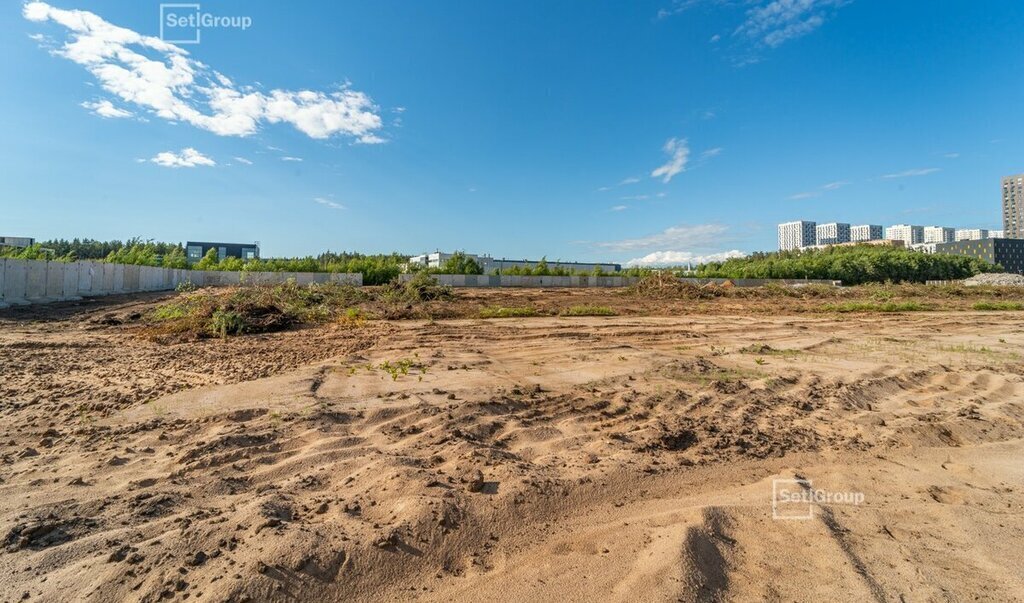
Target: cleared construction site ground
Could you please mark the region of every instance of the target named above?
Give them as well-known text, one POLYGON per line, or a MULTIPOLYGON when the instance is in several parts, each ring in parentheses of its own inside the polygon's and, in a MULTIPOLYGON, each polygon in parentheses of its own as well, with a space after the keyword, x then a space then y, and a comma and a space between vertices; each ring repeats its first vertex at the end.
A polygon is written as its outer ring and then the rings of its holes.
POLYGON ((457 290, 197 291, 13 308, 0 313, 0 600, 201 601, 754 600, 1024 600, 1024 294, 1012 289, 905 286, 744 292, 653 283, 628 290, 457 290), (808 519, 773 518, 774 480, 804 480, 819 492, 861 494, 859 501, 810 501, 808 519))

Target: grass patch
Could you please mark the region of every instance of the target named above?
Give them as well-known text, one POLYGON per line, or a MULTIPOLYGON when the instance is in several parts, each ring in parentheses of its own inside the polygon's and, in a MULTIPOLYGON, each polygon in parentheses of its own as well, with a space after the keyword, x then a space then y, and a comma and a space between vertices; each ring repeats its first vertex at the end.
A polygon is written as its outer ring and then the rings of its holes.
POLYGON ((826 304, 822 307, 822 311, 831 312, 847 313, 856 312, 870 312, 887 313, 904 312, 925 311, 931 309, 928 305, 915 301, 891 302, 878 303, 876 302, 851 302, 853 301, 836 304, 826 304))
POLYGON ((1024 303, 1011 301, 980 301, 975 303, 972 307, 974 310, 985 311, 1019 311, 1024 310, 1024 303))
POLYGON ((501 318, 530 317, 539 316, 540 314, 534 307, 491 307, 481 309, 480 314, 480 318, 501 318))
POLYGON ((581 305, 577 305, 564 309, 561 313, 562 316, 616 316, 618 313, 613 309, 607 306, 581 305))
POLYGON ((740 348, 738 352, 745 354, 751 354, 763 356, 780 356, 787 357, 799 355, 803 351, 794 349, 777 349, 767 344, 757 343, 740 348))

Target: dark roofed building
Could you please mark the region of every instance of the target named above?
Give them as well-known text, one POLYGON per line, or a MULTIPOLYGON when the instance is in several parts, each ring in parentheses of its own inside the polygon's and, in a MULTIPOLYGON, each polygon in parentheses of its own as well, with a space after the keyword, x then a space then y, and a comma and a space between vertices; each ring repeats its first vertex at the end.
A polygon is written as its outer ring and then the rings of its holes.
POLYGON ((991 238, 976 240, 965 240, 936 244, 936 253, 943 253, 969 256, 978 258, 991 264, 1001 265, 1006 272, 1024 274, 1024 239, 991 238))
POLYGON ((202 259, 210 249, 216 249, 219 261, 228 257, 233 257, 245 260, 255 259, 259 258, 259 248, 258 243, 244 243, 198 242, 189 241, 186 245, 186 255, 189 263, 195 263, 202 259))

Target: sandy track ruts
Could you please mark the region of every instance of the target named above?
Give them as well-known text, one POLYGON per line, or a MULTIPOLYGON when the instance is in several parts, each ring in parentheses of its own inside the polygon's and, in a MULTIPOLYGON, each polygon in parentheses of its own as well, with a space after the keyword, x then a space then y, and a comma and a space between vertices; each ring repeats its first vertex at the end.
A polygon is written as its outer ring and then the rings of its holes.
POLYGON ((4 599, 117 601, 186 598, 202 600, 818 600, 1024 600, 1024 464, 1024 389, 1019 356, 1024 337, 1012 315, 974 315, 923 314, 874 318, 775 317, 575 318, 377 323, 169 346, 146 343, 118 329, 86 322, 19 326, 0 335, 4 434, 0 472, 0 592, 4 599), (813 520, 772 520, 771 479, 797 476, 828 490, 864 492, 865 505, 815 504, 813 520), (408 372, 382 370, 405 362, 408 372))

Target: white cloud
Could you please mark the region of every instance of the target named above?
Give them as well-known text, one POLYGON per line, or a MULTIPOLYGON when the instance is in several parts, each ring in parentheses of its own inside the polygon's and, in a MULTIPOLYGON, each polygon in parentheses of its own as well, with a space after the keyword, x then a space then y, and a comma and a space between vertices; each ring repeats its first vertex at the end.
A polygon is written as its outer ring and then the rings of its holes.
POLYGON ((285 156, 281 157, 282 162, 283 161, 290 162, 302 162, 303 158, 292 156, 285 156))
POLYGON ((670 159, 663 165, 657 168, 651 172, 651 177, 658 178, 660 177, 664 183, 668 183, 674 176, 684 171, 688 160, 690 151, 686 139, 670 138, 663 147, 663 150, 670 155, 670 159))
POLYGON ((636 201, 649 199, 649 195, 643 194, 636 195, 624 196, 620 197, 620 200, 627 201, 636 201))
POLYGON ((884 179, 893 179, 909 177, 915 177, 927 175, 940 171, 940 168, 922 168, 918 169, 910 169, 902 172, 887 174, 880 177, 884 179))
POLYGON ((841 188, 850 184, 850 181, 834 181, 823 185, 816 190, 803 192, 792 195, 788 198, 791 200, 799 200, 818 197, 825 191, 832 191, 841 188))
POLYGON ((716 43, 720 41, 721 39, 721 35, 719 34, 714 34, 709 40, 710 43, 716 43))
POLYGON ((115 107, 110 101, 105 99, 95 102, 84 102, 79 105, 99 116, 106 118, 125 118, 133 116, 132 112, 115 107))
POLYGON ((821 26, 830 12, 842 6, 852 0, 775 0, 769 3, 749 9, 746 14, 746 20, 735 30, 734 34, 745 36, 769 47, 777 47, 789 40, 803 36, 821 26))
POLYGON ((738 250, 731 250, 723 252, 701 255, 686 251, 663 251, 653 252, 642 257, 631 259, 626 262, 626 266, 667 266, 698 265, 710 262, 720 262, 732 258, 745 257, 746 254, 738 250))
POLYGON ((347 208, 343 205, 322 197, 317 197, 313 199, 317 203, 325 206, 332 209, 342 210, 347 208))
POLYGON ((150 159, 151 162, 165 167, 178 168, 182 167, 215 166, 216 162, 212 159, 204 155, 193 148, 183 148, 180 153, 176 153, 169 151, 162 152, 150 159))
POLYGON ((252 161, 246 158, 237 156, 232 158, 234 159, 234 160, 245 165, 252 165, 253 163, 252 161))
POLYGON ((256 133, 265 124, 288 123, 311 138, 320 139, 342 134, 366 144, 384 142, 379 133, 383 123, 376 106, 366 94, 346 87, 334 92, 273 90, 266 94, 250 86, 236 86, 230 79, 190 56, 184 49, 155 37, 142 35, 130 29, 115 26, 89 11, 59 9, 42 2, 29 2, 22 7, 23 17, 34 22, 54 22, 68 29, 68 39, 52 53, 81 65, 96 77, 103 89, 127 103, 133 104, 169 121, 183 122, 222 136, 246 136, 256 133))
POLYGON ((949 159, 955 159, 960 157, 960 153, 956 152, 949 152, 951 153, 947 153, 943 154, 943 157, 949 159))
POLYGON ((703 151, 701 154, 701 158, 706 159, 714 157, 719 155, 725 150, 721 147, 716 147, 703 151))
POLYGON ((692 226, 675 226, 658 233, 646 237, 596 243, 598 247, 614 251, 629 251, 661 248, 666 249, 688 247, 705 247, 720 241, 721 236, 728 228, 718 224, 703 224, 692 226))
POLYGON ((638 183, 642 180, 641 179, 637 177, 629 177, 620 181, 619 185, 626 185, 638 183))
POLYGON ((611 207, 611 211, 617 211, 615 212, 622 211, 628 209, 628 205, 618 205, 611 207))

